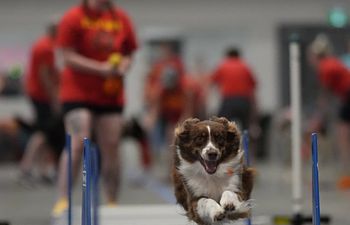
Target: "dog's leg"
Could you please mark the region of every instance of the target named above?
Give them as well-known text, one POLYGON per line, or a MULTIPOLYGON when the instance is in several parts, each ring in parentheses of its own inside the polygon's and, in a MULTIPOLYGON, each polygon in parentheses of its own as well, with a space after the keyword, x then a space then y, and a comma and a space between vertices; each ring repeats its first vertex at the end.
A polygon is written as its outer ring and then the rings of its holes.
POLYGON ((240 208, 242 201, 239 196, 234 192, 230 191, 226 190, 228 191, 224 191, 222 195, 220 200, 220 204, 222 208, 229 212, 234 210, 240 208))
POLYGON ((249 199, 253 188, 253 183, 254 177, 256 173, 256 171, 252 168, 244 168, 242 175, 242 191, 243 195, 242 197, 245 201, 249 199))
POLYGON ((174 190, 177 201, 185 210, 186 211, 188 211, 188 205, 187 200, 188 192, 185 187, 181 179, 180 174, 177 172, 178 171, 173 169, 174 173, 173 171, 172 177, 174 185, 174 190))
POLYGON ((198 215, 201 219, 201 220, 207 224, 212 224, 216 222, 221 221, 225 218, 225 211, 215 200, 207 198, 202 198, 198 200, 197 205, 196 212, 197 210, 198 215))
POLYGON ((221 198, 220 203, 220 204, 225 210, 226 214, 226 218, 230 220, 235 220, 241 218, 246 218, 250 216, 250 211, 254 204, 254 200, 249 200, 245 201, 241 199, 243 199, 243 195, 241 193, 237 193, 230 191, 224 191, 221 198))

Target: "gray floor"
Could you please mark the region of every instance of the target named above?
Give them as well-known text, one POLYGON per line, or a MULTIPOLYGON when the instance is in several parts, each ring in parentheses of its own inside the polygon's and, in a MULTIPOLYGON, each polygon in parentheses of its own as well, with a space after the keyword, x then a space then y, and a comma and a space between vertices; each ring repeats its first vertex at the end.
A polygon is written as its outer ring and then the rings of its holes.
MULTIPOLYGON (((16 165, 12 164, 4 164, 0 166, 0 220, 9 220, 12 225, 48 225, 50 220, 49 214, 56 195, 56 191, 54 187, 40 185, 32 189, 27 189, 21 186, 16 182, 17 170, 16 165)), ((123 183, 119 201, 120 211, 118 211, 118 207, 114 209, 116 213, 103 213, 108 220, 115 220, 117 225, 118 220, 118 216, 126 207, 135 206, 139 210, 134 210, 135 214, 135 219, 141 216, 136 213, 151 208, 146 204, 152 204, 154 208, 160 204, 171 204, 175 201, 170 186, 165 185, 154 177, 161 177, 166 170, 162 169, 156 169, 152 175, 146 175, 141 173, 138 164, 137 152, 133 146, 128 146, 128 151, 124 151, 124 164, 123 183)), ((253 196, 257 204, 253 211, 254 217, 260 221, 275 215, 282 214, 291 215, 292 209, 290 171, 288 166, 271 163, 257 163, 258 175, 253 196)), ((321 208, 322 213, 331 215, 333 220, 333 225, 343 225, 350 224, 350 219, 348 215, 350 207, 350 192, 342 192, 337 190, 335 186, 336 177, 336 173, 332 165, 324 165, 320 164, 321 208)), ((310 165, 304 165, 303 189, 304 199, 304 210, 305 214, 310 214, 311 210, 311 174, 310 165)), ((80 185, 77 185, 74 192, 74 205, 79 208, 81 193, 80 185)), ((81 215, 74 215, 78 217, 81 215)))

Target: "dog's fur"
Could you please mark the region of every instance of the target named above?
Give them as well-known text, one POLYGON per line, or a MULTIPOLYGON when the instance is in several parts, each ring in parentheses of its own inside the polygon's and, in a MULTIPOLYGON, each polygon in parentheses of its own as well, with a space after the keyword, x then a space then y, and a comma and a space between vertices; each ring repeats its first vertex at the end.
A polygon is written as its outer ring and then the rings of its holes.
POLYGON ((224 118, 215 118, 209 120, 201 121, 197 119, 188 119, 178 126, 175 130, 175 137, 174 160, 172 174, 176 199, 186 212, 188 218, 201 225, 213 224, 222 221, 248 217, 250 213, 250 209, 240 210, 240 208, 250 197, 253 185, 253 169, 243 166, 243 152, 240 147, 240 143, 241 135, 235 123, 231 122, 224 118))

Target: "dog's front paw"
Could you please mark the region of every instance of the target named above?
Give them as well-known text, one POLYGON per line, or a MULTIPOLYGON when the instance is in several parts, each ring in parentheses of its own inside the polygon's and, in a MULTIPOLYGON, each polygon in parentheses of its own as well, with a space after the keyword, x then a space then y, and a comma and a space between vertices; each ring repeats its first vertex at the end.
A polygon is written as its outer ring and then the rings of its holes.
POLYGON ((229 220, 235 220, 244 218, 248 218, 250 216, 251 210, 255 205, 255 200, 251 199, 242 202, 239 208, 238 206, 234 211, 229 211, 231 212, 225 211, 227 212, 226 217, 229 220))
POLYGON ((242 202, 242 203, 236 210, 239 212, 249 212, 251 208, 252 209, 255 205, 255 200, 253 199, 249 199, 249 200, 242 202))
POLYGON ((207 199, 209 200, 207 206, 207 207, 209 214, 209 222, 212 223, 218 222, 223 220, 225 217, 225 210, 215 201, 211 199, 207 199))
POLYGON ((239 199, 236 193, 229 191, 225 191, 222 195, 220 202, 221 207, 227 211, 227 212, 231 212, 235 210, 240 207, 242 203, 239 199))
POLYGON ((217 210, 212 218, 212 222, 218 222, 222 221, 225 217, 226 216, 225 214, 225 210, 221 208, 218 210, 217 210))
POLYGON ((229 204, 224 204, 223 207, 225 211, 233 211, 237 208, 236 207, 233 203, 227 203, 229 204))
POLYGON ((209 224, 211 224, 222 221, 225 217, 225 211, 215 200, 211 199, 203 199, 205 198, 198 200, 197 211, 199 215, 202 220, 209 224))

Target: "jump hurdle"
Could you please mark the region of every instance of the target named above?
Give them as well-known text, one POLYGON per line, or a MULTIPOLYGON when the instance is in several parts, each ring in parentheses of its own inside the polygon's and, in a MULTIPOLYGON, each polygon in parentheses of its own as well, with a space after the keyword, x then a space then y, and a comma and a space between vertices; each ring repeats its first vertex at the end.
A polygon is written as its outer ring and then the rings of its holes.
MULTIPOLYGON (((91 144, 91 142, 88 138, 84 138, 83 143, 83 173, 82 196, 82 208, 81 225, 99 225, 99 155, 98 150, 96 146, 91 144)), ((68 155, 68 203, 67 224, 72 225, 73 221, 72 214, 73 216, 72 197, 72 158, 71 141, 71 137, 68 133, 66 136, 66 148, 68 155)))
POLYGON ((67 223, 68 225, 72 225, 72 171, 72 157, 71 140, 71 136, 68 134, 66 134, 66 143, 65 145, 68 157, 68 166, 67 164, 68 172, 68 183, 67 181, 68 188, 67 186, 68 194, 68 219, 67 223))
POLYGON ((93 145, 91 149, 92 149, 92 193, 94 193, 92 196, 93 219, 93 225, 99 225, 99 192, 100 194, 99 187, 99 177, 100 172, 99 161, 99 151, 96 145, 93 145))
POLYGON ((92 171, 91 160, 92 156, 91 151, 90 141, 88 138, 84 138, 83 161, 83 172, 82 197, 82 202, 83 206, 82 211, 82 225, 90 225, 92 224, 91 215, 91 181, 92 171))
MULTIPOLYGON (((250 167, 250 161, 249 144, 249 135, 247 130, 244 130, 243 135, 243 146, 245 158, 245 162, 246 166, 250 167)), ((251 217, 246 220, 246 224, 248 225, 252 225, 251 217)))
POLYGON ((313 215, 312 217, 313 225, 320 225, 321 221, 320 210, 319 189, 318 167, 318 151, 317 134, 313 132, 312 137, 312 179, 313 207, 313 215))
MULTIPOLYGON (((290 85, 291 107, 291 131, 292 153, 292 185, 293 207, 293 211, 294 215, 291 217, 279 215, 274 217, 274 223, 278 225, 288 224, 297 225, 301 225, 312 222, 312 216, 307 216, 303 215, 302 198, 303 200, 302 191, 302 184, 301 143, 301 84, 300 80, 301 74, 301 69, 300 60, 301 54, 300 37, 296 33, 290 37, 289 51, 290 63, 290 85)), ((320 216, 320 221, 326 224, 330 223, 330 216, 320 216)), ((317 145, 317 137, 314 133, 311 141, 316 143, 312 146, 312 150, 314 153, 314 145, 317 145)), ((312 189, 316 192, 314 193, 319 193, 318 186, 318 178, 317 176, 317 190, 312 189)), ((316 180, 313 176, 313 181, 316 180)), ((317 153, 317 146, 315 150, 317 153)), ((312 200, 316 202, 316 199, 312 200)), ((316 184, 313 183, 314 187, 316 184)))
MULTIPOLYGON (((142 225, 173 224, 194 224, 192 223, 188 223, 183 211, 177 206, 171 205, 134 206, 120 206, 116 209, 102 207, 101 212, 101 216, 99 216, 99 211, 98 192, 99 194, 98 186, 99 172, 97 149, 91 145, 90 139, 84 138, 83 165, 83 182, 82 189, 83 191, 81 225, 114 224, 138 224, 142 225)), ((316 134, 312 134, 312 157, 313 161, 312 172, 313 204, 313 214, 311 218, 301 217, 298 219, 302 219, 302 223, 313 223, 313 225, 320 225, 321 222, 325 222, 329 223, 329 218, 324 218, 320 216, 319 186, 318 183, 318 158, 317 154, 318 150, 316 134)), ((245 131, 243 135, 243 145, 246 161, 245 160, 246 165, 250 165, 249 154, 249 143, 248 132, 245 131)), ((236 222, 234 223, 238 225, 249 224, 266 224, 266 222, 259 222, 259 217, 254 218, 253 222, 249 219, 236 222)), ((276 223, 279 224, 300 224, 300 221, 295 220, 295 218, 282 218, 284 223, 276 223)), ((72 218, 72 212, 68 213, 68 225, 72 218)), ((70 139, 67 135, 67 144, 70 144, 70 139)), ((72 150, 67 146, 69 150, 72 150)), ((74 224, 79 224, 75 222, 74 224)))

